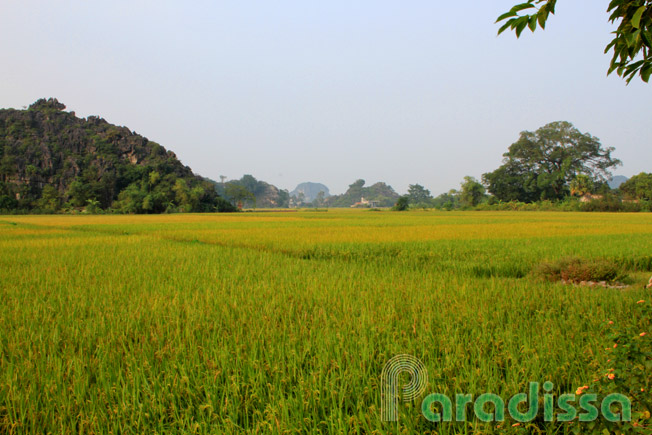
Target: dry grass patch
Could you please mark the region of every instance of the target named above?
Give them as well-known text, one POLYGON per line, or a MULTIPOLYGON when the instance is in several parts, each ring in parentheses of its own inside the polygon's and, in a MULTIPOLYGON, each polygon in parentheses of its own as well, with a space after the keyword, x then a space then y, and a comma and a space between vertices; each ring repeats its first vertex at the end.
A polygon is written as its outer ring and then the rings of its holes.
POLYGON ((619 265, 610 260, 597 258, 595 259, 590 259, 575 257, 568 257, 552 262, 545 262, 538 265, 533 271, 536 276, 545 280, 552 281, 559 281, 576 284, 592 282, 612 284, 623 280, 627 278, 626 274, 619 265))

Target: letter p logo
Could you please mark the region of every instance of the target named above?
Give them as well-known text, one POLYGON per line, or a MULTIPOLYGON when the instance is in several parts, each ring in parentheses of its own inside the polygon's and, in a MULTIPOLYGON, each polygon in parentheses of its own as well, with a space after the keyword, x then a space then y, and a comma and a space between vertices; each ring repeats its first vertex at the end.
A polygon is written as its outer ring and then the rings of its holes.
POLYGON ((420 360, 410 355, 402 354, 394 357, 385 364, 381 376, 381 417, 382 421, 398 421, 398 416, 399 378, 402 373, 408 373, 411 378, 408 384, 402 387, 402 397, 404 402, 409 402, 414 400, 426 390, 428 382, 428 374, 426 368, 420 360))

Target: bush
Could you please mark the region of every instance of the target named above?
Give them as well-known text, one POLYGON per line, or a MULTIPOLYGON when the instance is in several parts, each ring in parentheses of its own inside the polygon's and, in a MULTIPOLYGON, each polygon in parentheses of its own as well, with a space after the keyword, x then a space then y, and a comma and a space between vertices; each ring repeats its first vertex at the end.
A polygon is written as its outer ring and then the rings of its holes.
POLYGON ((611 282, 624 278, 625 276, 619 266, 613 262, 605 259, 585 259, 572 257, 561 259, 555 262, 547 263, 542 263, 534 269, 534 275, 549 281, 565 281, 577 283, 584 281, 594 281, 598 282, 602 281, 611 282))
POLYGON ((392 209, 392 210, 397 211, 404 211, 408 210, 409 206, 409 198, 406 196, 402 196, 400 197, 399 197, 395 205, 392 209))
POLYGON ((638 212, 642 211, 641 205, 637 202, 632 202, 622 201, 618 198, 612 195, 607 195, 601 199, 594 199, 587 203, 581 204, 581 211, 594 212, 638 212))

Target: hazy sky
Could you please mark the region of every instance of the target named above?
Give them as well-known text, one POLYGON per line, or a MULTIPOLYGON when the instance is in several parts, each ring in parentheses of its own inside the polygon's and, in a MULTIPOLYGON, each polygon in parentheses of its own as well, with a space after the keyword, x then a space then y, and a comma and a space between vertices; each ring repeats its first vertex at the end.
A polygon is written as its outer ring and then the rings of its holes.
POLYGON ((534 130, 551 121, 566 120, 616 149, 615 155, 625 163, 615 173, 629 176, 652 169, 652 86, 635 79, 628 87, 618 76, 605 77, 610 57, 602 53, 614 27, 607 22, 607 0, 561 0, 545 32, 527 33, 519 40, 509 33, 497 38, 495 18, 518 1, 509 0, 455 2, 361 0, 297 1, 111 1, 5 0, 0 3, 0 107, 22 108, 42 97, 56 97, 79 116, 98 115, 115 124, 124 125, 172 150, 197 173, 219 180, 221 174, 236 179, 247 173, 291 191, 300 181, 324 182, 335 193, 341 193, 356 179, 387 182, 402 194, 409 184, 420 183, 436 194, 458 187, 465 174, 477 177, 499 166, 503 154, 523 130, 534 130))

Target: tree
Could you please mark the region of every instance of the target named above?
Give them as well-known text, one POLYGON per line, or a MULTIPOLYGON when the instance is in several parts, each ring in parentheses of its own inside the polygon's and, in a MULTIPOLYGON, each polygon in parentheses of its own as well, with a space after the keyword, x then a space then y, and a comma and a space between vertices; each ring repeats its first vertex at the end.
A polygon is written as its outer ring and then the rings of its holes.
POLYGON ((652 173, 641 173, 635 176, 634 176, 620 186, 619 190, 624 193, 628 197, 634 199, 652 201, 652 173))
POLYGON ((594 188, 594 184, 590 177, 584 174, 579 174, 571 181, 570 186, 570 194, 574 196, 583 196, 592 192, 594 188))
POLYGON ((55 213, 60 209, 61 203, 61 199, 58 191, 54 187, 50 185, 46 185, 43 189, 41 196, 37 203, 38 207, 42 210, 51 213, 55 213))
MULTIPOLYGON (((605 54, 612 50, 612 57, 608 71, 608 75, 615 71, 620 76, 628 83, 638 74, 644 82, 648 82, 652 73, 652 0, 611 0, 607 10, 610 15, 609 19, 612 23, 619 21, 618 29, 614 32, 615 36, 605 49, 605 54)), ((549 15, 554 14, 557 0, 527 0, 526 2, 515 5, 511 10, 499 16, 496 22, 505 21, 497 34, 511 28, 518 38, 527 26, 533 33, 538 25, 544 30, 549 15), (520 11, 535 9, 534 13, 518 15, 520 11)))
POLYGON ((294 197, 295 199, 295 205, 297 206, 301 206, 304 204, 305 200, 305 193, 301 191, 294 197))
POLYGON ((226 184, 225 193, 226 197, 230 199, 232 203, 240 208, 242 204, 245 200, 251 200, 255 204, 255 197, 253 193, 248 190, 243 186, 237 183, 230 183, 232 182, 226 184))
POLYGON ((124 213, 134 214, 143 212, 143 202, 145 196, 136 182, 134 182, 128 186, 119 193, 118 198, 113 207, 124 213))
POLYGON ((358 201, 361 200, 356 198, 362 198, 360 197, 364 196, 363 188, 365 184, 365 180, 361 179, 359 179, 350 185, 346 193, 353 197, 358 201))
POLYGON ((317 196, 313 202, 313 205, 317 208, 323 206, 325 203, 325 192, 323 191, 319 191, 319 192, 317 195, 317 196))
POLYGON ((404 211, 408 210, 409 206, 409 197, 406 195, 402 195, 404 196, 399 197, 395 204, 393 208, 393 210, 398 211, 404 211))
POLYGON ((81 180, 77 178, 70 185, 68 189, 67 194, 70 203, 73 207, 77 207, 79 208, 84 207, 87 203, 87 199, 89 199, 89 189, 87 184, 84 184, 81 180))
POLYGON ((15 156, 9 153, 7 149, 4 154, 0 160, 0 180, 4 181, 6 182, 11 176, 15 174, 17 168, 15 156))
POLYGON ((149 189, 153 188, 157 184, 161 177, 159 172, 153 171, 151 172, 150 172, 148 176, 149 180, 149 189))
POLYGON ((172 189, 175 194, 175 198, 176 202, 180 209, 187 212, 191 211, 190 200, 190 191, 185 180, 183 179, 177 179, 172 189))
POLYGON ((433 198, 432 197, 430 191, 419 184, 409 185, 408 192, 408 196, 410 203, 415 204, 424 204, 433 198))
POLYGON ((441 194, 432 200, 432 203, 435 208, 441 209, 450 210, 459 206, 459 201, 460 193, 455 189, 451 189, 449 192, 441 194))
POLYGON ((42 110, 46 111, 50 110, 55 111, 62 111, 67 107, 61 103, 55 98, 51 98, 45 99, 46 98, 41 98, 34 103, 29 106, 29 110, 42 110))
POLYGON ((469 176, 464 176, 464 182, 461 183, 462 190, 460 196, 460 203, 464 206, 468 206, 473 207, 479 204, 485 197, 485 189, 483 185, 474 178, 469 176))
POLYGON ((289 191, 285 189, 281 189, 278 193, 278 207, 285 208, 289 207, 290 198, 289 191))
POLYGON ((621 164, 619 160, 612 157, 613 147, 603 148, 599 140, 587 133, 582 133, 570 123, 561 121, 550 123, 534 132, 525 131, 520 134, 519 140, 510 146, 508 152, 504 154, 503 165, 493 172, 482 175, 491 194, 504 201, 517 200, 527 202, 543 199, 559 200, 569 194, 569 182, 580 174, 587 175, 593 183, 606 181, 611 174, 609 170, 621 164))
POLYGON ((525 166, 515 161, 508 160, 500 167, 494 171, 482 175, 482 181, 487 186, 487 190, 496 198, 502 201, 509 202, 513 201, 528 202, 534 202, 540 199, 541 195, 541 191, 537 185, 537 174, 531 171, 525 166))
POLYGON ((247 190, 256 196, 258 196, 259 192, 259 183, 256 178, 249 174, 245 174, 239 181, 239 184, 247 190))
POLYGON ((102 210, 100 206, 100 202, 96 200, 92 199, 88 199, 87 201, 87 205, 85 208, 85 212, 91 214, 98 214, 102 210))

